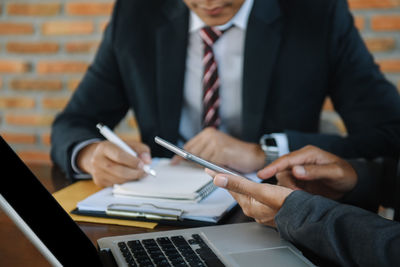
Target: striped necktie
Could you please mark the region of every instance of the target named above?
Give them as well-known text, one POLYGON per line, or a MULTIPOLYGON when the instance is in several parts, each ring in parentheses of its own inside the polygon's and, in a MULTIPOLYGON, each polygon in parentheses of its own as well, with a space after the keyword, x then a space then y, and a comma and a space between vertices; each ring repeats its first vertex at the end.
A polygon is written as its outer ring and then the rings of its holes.
POLYGON ((219 114, 219 110, 220 100, 219 94, 220 80, 219 80, 217 63, 215 59, 212 47, 213 45, 225 31, 221 31, 216 28, 210 27, 205 27, 201 29, 200 34, 204 44, 204 48, 203 63, 204 68, 202 85, 203 89, 203 101, 202 124, 203 128, 209 127, 213 127, 218 128, 221 122, 219 114))

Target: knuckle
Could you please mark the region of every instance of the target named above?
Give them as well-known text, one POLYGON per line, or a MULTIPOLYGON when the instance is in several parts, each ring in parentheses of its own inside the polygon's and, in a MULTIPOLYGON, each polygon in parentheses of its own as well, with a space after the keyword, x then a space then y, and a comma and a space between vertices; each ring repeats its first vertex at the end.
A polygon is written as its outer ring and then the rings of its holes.
POLYGON ((304 150, 308 150, 306 151, 312 150, 310 151, 317 149, 315 146, 311 145, 306 145, 304 148, 304 150))
POLYGON ((121 162, 124 158, 124 152, 121 150, 117 150, 119 151, 116 151, 115 155, 115 159, 116 161, 121 162))
POLYGON ((251 217, 250 212, 247 208, 242 208, 244 215, 248 217, 251 217))

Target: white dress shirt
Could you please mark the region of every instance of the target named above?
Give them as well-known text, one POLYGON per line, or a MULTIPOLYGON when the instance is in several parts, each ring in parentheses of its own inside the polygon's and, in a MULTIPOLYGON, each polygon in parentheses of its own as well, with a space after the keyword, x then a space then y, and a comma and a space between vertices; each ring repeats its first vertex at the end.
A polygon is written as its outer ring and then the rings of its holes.
MULTIPOLYGON (((230 21, 223 25, 215 27, 221 30, 225 30, 232 26, 234 26, 227 31, 214 43, 213 48, 214 55, 218 66, 218 72, 220 80, 220 86, 219 90, 220 100, 220 106, 219 110, 220 114, 221 122, 219 130, 235 137, 240 137, 242 132, 242 91, 244 50, 246 31, 248 22, 248 18, 252 9, 254 0, 245 0, 240 9, 230 21)), ((186 67, 184 81, 184 92, 183 103, 180 121, 179 132, 183 140, 179 140, 181 146, 187 140, 189 140, 202 130, 202 108, 203 90, 202 86, 203 66, 203 42, 200 36, 200 29, 207 25, 193 12, 190 12, 188 45, 187 52, 186 67)), ((81 143, 74 147, 71 159, 72 168, 76 173, 75 178, 81 179, 90 178, 90 175, 81 172, 76 164, 76 156, 82 148, 91 143, 99 141, 98 139, 92 139, 81 143)), ((288 143, 286 134, 273 134, 277 142, 280 156, 289 152, 288 143)))
MULTIPOLYGON (((217 26, 221 31, 233 26, 232 28, 227 31, 214 43, 213 48, 214 55, 217 63, 220 82, 219 94, 220 98, 220 105, 219 109, 221 122, 219 130, 235 137, 240 137, 242 130, 242 85, 244 50, 244 45, 248 20, 253 4, 253 0, 246 0, 232 19, 224 25, 217 26)), ((202 83, 204 66, 202 62, 204 47, 200 34, 201 28, 208 26, 192 11, 190 12, 188 46, 184 84, 184 93, 183 104, 180 123, 180 134, 184 139, 189 140, 202 130, 202 108, 203 92, 202 83)))

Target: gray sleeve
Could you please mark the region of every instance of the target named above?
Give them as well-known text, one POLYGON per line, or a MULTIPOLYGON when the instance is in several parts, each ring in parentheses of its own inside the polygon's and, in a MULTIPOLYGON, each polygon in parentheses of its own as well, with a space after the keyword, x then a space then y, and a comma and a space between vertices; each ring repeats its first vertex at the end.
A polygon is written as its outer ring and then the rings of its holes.
POLYGON ((341 266, 400 266, 400 256, 399 252, 400 244, 400 223, 382 218, 376 214, 356 207, 339 203, 322 197, 309 194, 303 191, 296 191, 289 195, 275 218, 278 229, 283 238, 308 249, 320 256, 335 262, 341 266))
POLYGON ((96 139, 90 139, 82 142, 78 144, 73 148, 72 152, 71 161, 71 165, 73 172, 73 177, 76 179, 90 179, 91 177, 91 175, 87 173, 85 173, 81 170, 78 167, 76 163, 76 159, 79 152, 85 147, 91 144, 102 140, 100 139, 94 138, 96 139))

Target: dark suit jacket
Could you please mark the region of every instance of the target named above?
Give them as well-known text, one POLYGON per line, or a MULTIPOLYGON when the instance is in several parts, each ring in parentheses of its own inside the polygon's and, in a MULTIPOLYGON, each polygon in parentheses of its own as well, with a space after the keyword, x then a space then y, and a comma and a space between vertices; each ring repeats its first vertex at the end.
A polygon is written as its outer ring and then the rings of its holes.
MULTIPOLYGON (((357 207, 343 204, 318 196, 311 195, 302 191, 296 191, 288 196, 279 212, 275 217, 277 227, 282 237, 301 247, 302 251, 319 266, 330 266, 334 264, 340 266, 400 266, 400 256, 399 252, 400 242, 400 222, 385 219, 375 213, 370 212, 357 207)), ((393 191, 387 187, 387 191, 393 191)))
MULTIPOLYGON (((313 144, 342 156, 353 157, 361 156, 394 155, 400 151, 400 103, 398 94, 394 86, 387 82, 372 59, 355 28, 345 0, 255 0, 249 19, 245 40, 243 87, 243 140, 257 142, 262 134, 272 132, 286 132, 291 150, 297 149, 307 144, 313 144), (322 105, 326 96, 330 96, 336 109, 344 120, 349 134, 346 138, 318 133, 319 120, 322 105)), ((154 156, 169 156, 170 154, 155 144, 152 139, 157 135, 173 142, 177 141, 182 102, 188 31, 189 10, 181 0, 118 0, 115 5, 113 15, 95 59, 64 111, 56 118, 52 131, 52 159, 71 175, 70 159, 72 147, 81 141, 100 136, 94 124, 100 122, 113 127, 123 118, 129 108, 133 109, 139 125, 142 140, 149 145, 154 156)))

